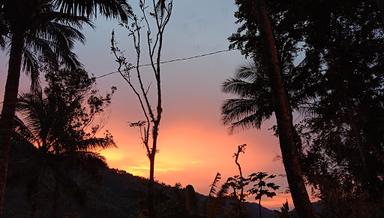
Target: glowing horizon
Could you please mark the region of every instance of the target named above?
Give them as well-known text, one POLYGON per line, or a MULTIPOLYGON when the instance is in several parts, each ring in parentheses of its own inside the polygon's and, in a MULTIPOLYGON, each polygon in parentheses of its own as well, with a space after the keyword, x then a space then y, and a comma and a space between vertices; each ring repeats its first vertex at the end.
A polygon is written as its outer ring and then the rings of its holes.
MULTIPOLYGON (((160 150, 156 157, 155 172, 155 177, 157 181, 172 185, 179 183, 184 187, 190 184, 194 186, 197 192, 207 195, 212 181, 217 172, 222 173, 222 183, 228 177, 238 174, 237 168, 232 157, 238 145, 245 141, 249 142, 245 153, 239 158, 245 175, 258 171, 263 171, 279 175, 284 173, 281 162, 274 160, 278 154, 277 138, 272 143, 264 138, 272 133, 264 130, 259 131, 251 130, 232 135, 228 135, 228 130, 223 126, 219 129, 214 129, 209 126, 204 126, 191 122, 181 126, 178 122, 174 121, 170 123, 165 122, 160 133, 159 148, 160 150), (252 140, 253 136, 258 136, 259 140, 252 140)), ((112 124, 110 131, 114 134, 118 148, 114 148, 101 151, 101 154, 105 156, 110 167, 120 169, 137 176, 148 178, 149 168, 149 162, 146 156, 145 149, 141 144, 137 130, 130 128, 126 125, 125 134, 124 131, 114 133, 112 124), (130 135, 132 138, 125 138, 130 135)), ((271 208, 280 208, 287 198, 291 205, 291 199, 287 194, 283 193, 286 189, 286 184, 283 177, 279 177, 274 181, 283 187, 279 191, 279 195, 272 199, 263 198, 263 206, 271 208)))

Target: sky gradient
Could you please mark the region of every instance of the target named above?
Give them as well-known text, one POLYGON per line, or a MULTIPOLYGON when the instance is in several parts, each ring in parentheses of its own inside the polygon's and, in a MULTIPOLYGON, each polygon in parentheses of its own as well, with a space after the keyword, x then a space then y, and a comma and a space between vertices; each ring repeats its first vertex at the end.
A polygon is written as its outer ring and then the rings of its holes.
MULTIPOLYGON (((160 126, 159 149, 156 159, 155 176, 157 180, 172 185, 179 181, 183 186, 192 184, 199 193, 208 194, 209 186, 217 172, 221 172, 223 180, 238 173, 232 157, 239 144, 249 144, 240 159, 245 175, 259 170, 279 175, 284 173, 281 161, 275 159, 280 153, 278 140, 269 129, 273 124, 274 120, 264 123, 261 130, 252 129, 229 134, 228 128, 221 123, 220 107, 227 96, 221 92, 221 84, 234 73, 237 68, 247 62, 237 50, 212 56, 181 62, 162 65, 163 87, 163 118, 160 126)), ((174 0, 174 12, 165 34, 165 41, 162 60, 187 57, 228 48, 229 44, 227 39, 237 28, 233 15, 236 8, 232 0, 174 0)), ((118 148, 101 151, 106 157, 110 167, 122 169, 135 175, 147 177, 149 164, 144 148, 140 143, 139 130, 128 127, 128 123, 143 119, 138 103, 128 86, 117 73, 97 80, 97 86, 102 93, 107 92, 111 86, 117 86, 117 91, 103 119, 105 126, 113 135, 118 148)), ((130 59, 134 57, 128 32, 119 26, 116 21, 99 19, 95 23, 97 29, 84 28, 87 39, 86 45, 78 45, 76 51, 89 73, 99 76, 116 70, 116 64, 110 51, 111 30, 115 30, 117 40, 130 59)), ((287 198, 292 205, 288 194, 281 193, 273 199, 263 199, 263 205, 272 208, 279 208, 287 198)), ((0 93, 2 99, 8 58, 4 51, 0 56, 0 93)), ((284 177, 279 177, 275 180, 281 187, 280 192, 284 192, 288 187, 284 177)), ((23 75, 21 85, 21 92, 28 91, 29 79, 23 75)), ((144 72, 150 74, 149 69, 143 68, 144 72)))

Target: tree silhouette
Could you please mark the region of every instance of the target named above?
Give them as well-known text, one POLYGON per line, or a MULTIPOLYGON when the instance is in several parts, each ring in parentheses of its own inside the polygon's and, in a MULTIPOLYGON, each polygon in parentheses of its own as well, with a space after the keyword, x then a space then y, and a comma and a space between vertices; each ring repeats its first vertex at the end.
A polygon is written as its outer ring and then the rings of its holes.
POLYGON ((223 121, 225 125, 229 125, 232 131, 238 128, 260 128, 263 121, 269 119, 273 113, 273 104, 271 94, 271 89, 265 72, 259 71, 253 63, 252 65, 240 67, 234 77, 226 80, 223 84, 222 88, 225 93, 235 94, 236 98, 227 99, 222 106, 223 121))
POLYGON ((280 187, 272 182, 268 182, 266 181, 277 177, 274 175, 263 172, 255 172, 246 177, 243 176, 241 165, 239 161, 240 154, 245 153, 246 144, 237 145, 237 151, 234 153, 235 163, 238 169, 239 174, 228 178, 218 191, 217 189, 221 178, 221 174, 217 173, 213 182, 212 182, 207 205, 207 217, 219 217, 222 213, 226 217, 236 217, 243 218, 249 216, 248 212, 244 205, 246 201, 246 197, 252 196, 254 195, 259 204, 259 217, 261 217, 261 197, 266 196, 271 198, 276 195, 275 191, 280 187), (229 201, 230 208, 225 202, 229 201), (249 188, 248 191, 244 189, 249 188))
MULTIPOLYGON (((37 81, 38 73, 35 50, 39 54, 52 60, 59 59, 65 60, 69 67, 75 67, 79 66, 76 56, 70 51, 73 44, 74 40, 83 40, 83 36, 76 29, 51 19, 47 14, 42 13, 40 17, 44 17, 45 21, 36 24, 35 29, 23 30, 10 26, 12 37, 8 74, 4 96, 3 109, 0 124, 0 142, 1 148, 0 157, 0 217, 1 217, 5 185, 5 181, 7 169, 9 145, 13 123, 13 117, 15 113, 17 98, 19 79, 22 61, 25 69, 30 72, 33 79, 33 85, 37 81), (24 50, 24 60, 22 58, 24 50), (47 33, 47 37, 43 36, 47 33)), ((61 21, 69 22, 72 22, 66 18, 61 21)), ((27 7, 28 11, 34 9, 31 7, 27 7)), ((23 18, 23 15, 18 16, 23 18)))
POLYGON ((86 17, 93 15, 97 12, 108 17, 115 17, 119 16, 122 20, 126 20, 129 13, 129 8, 125 1, 119 0, 97 1, 69 0, 0 0, 0 26, 3 34, 8 34, 10 37, 9 65, 0 124, 0 214, 2 218, 5 184, 7 170, 9 146, 13 125, 13 118, 15 114, 21 67, 24 66, 24 70, 31 73, 34 78, 37 78, 37 68, 36 55, 40 55, 49 60, 54 64, 62 62, 73 69, 80 65, 75 54, 71 51, 75 40, 83 41, 83 36, 75 27, 80 28, 83 23, 90 23, 86 17))
POLYGON ((308 112, 301 124, 304 146, 307 152, 305 163, 305 170, 310 182, 320 188, 322 199, 330 204, 334 204, 337 197, 339 202, 344 198, 346 205, 350 205, 352 201, 364 201, 377 202, 383 199, 384 187, 383 180, 379 178, 383 173, 384 166, 383 157, 383 108, 382 104, 383 98, 382 89, 383 85, 383 28, 382 11, 378 10, 374 1, 339 1, 343 4, 327 4, 327 2, 317 1, 304 5, 306 10, 295 10, 302 12, 297 17, 307 22, 299 30, 305 37, 305 59, 297 70, 306 85, 302 87, 301 92, 312 93, 306 107, 308 112), (317 11, 323 6, 322 12, 317 11))
POLYGON ((206 208, 206 217, 208 218, 212 218, 216 217, 223 208, 224 195, 228 194, 227 193, 228 186, 225 183, 222 187, 218 187, 221 179, 222 178, 220 173, 218 172, 210 186, 210 191, 209 191, 207 203, 206 208))
MULTIPOLYGON (((115 146, 112 137, 109 132, 106 132, 104 137, 97 137, 96 135, 102 126, 94 122, 96 117, 101 113, 110 102, 111 94, 104 96, 98 96, 96 90, 92 90, 95 80, 88 77, 88 74, 83 70, 70 71, 62 70, 57 72, 53 71, 47 73, 48 87, 44 90, 44 94, 38 89, 30 93, 22 95, 17 106, 18 110, 21 114, 25 125, 21 125, 15 130, 26 140, 37 147, 39 156, 39 161, 32 193, 38 193, 39 182, 43 182, 48 178, 43 178, 49 173, 53 178, 53 184, 45 184, 49 187, 52 186, 53 197, 52 202, 52 218, 58 217, 58 201, 60 189, 64 189, 67 193, 74 192, 79 200, 79 188, 77 184, 71 177, 68 170, 72 169, 83 170, 94 174, 100 165, 105 165, 105 161, 103 157, 98 154, 94 149, 101 148, 106 148, 110 146, 115 146)), ((36 211, 31 211, 31 217, 34 217, 36 211)), ((36 204, 31 207, 35 208, 36 204)))
POLYGON ((159 128, 163 112, 162 104, 161 71, 161 57, 162 53, 165 28, 169 22, 172 12, 173 4, 172 0, 167 2, 162 0, 157 2, 155 0, 149 1, 149 7, 146 0, 140 0, 139 5, 141 16, 133 15, 131 24, 122 25, 129 31, 129 36, 132 37, 133 44, 136 54, 136 60, 135 64, 131 64, 126 58, 123 53, 117 45, 114 36, 112 32, 111 47, 112 52, 118 64, 118 71, 123 78, 127 83, 133 92, 138 101, 145 119, 135 122, 130 122, 130 127, 134 127, 139 128, 142 142, 146 150, 146 153, 150 163, 149 172, 148 205, 148 214, 150 218, 156 217, 156 213, 154 203, 154 188, 155 158, 158 151, 158 146, 159 128), (150 67, 154 77, 155 91, 152 93, 151 87, 152 81, 145 81, 142 76, 142 71, 140 67, 142 56, 142 32, 143 28, 146 32, 146 36, 144 39, 146 43, 148 53, 147 53, 150 63, 150 67), (131 71, 135 71, 134 77, 131 71), (150 100, 152 96, 154 100, 150 100))
POLYGON ((255 195, 255 200, 258 200, 259 208, 259 217, 261 218, 262 217, 261 212, 261 200, 263 196, 265 196, 271 198, 275 196, 276 196, 276 190, 280 187, 272 182, 268 182, 266 181, 277 177, 274 175, 268 175, 267 173, 263 172, 257 172, 259 173, 254 173, 249 176, 249 179, 252 184, 253 182, 253 186, 249 191, 250 194, 255 195))
POLYGON ((287 199, 285 203, 284 202, 281 208, 280 207, 280 211, 275 210, 276 214, 277 214, 278 218, 289 218, 291 217, 289 213, 289 205, 287 199))
MULTIPOLYGON (((281 64, 284 57, 284 53, 279 54, 278 48, 274 34, 270 17, 267 12, 266 2, 262 0, 257 1, 239 0, 235 2, 239 7, 238 12, 234 15, 238 18, 238 22, 242 24, 238 31, 229 39, 233 43, 232 47, 237 47, 247 55, 251 55, 255 62, 260 65, 265 72, 266 77, 270 84, 271 94, 273 103, 273 107, 277 122, 277 127, 282 155, 283 161, 287 175, 288 182, 294 203, 300 217, 316 217, 310 202, 303 178, 303 173, 300 164, 299 155, 297 145, 295 138, 296 132, 293 125, 292 116, 292 110, 289 97, 282 76, 284 65, 281 64)), ((288 47, 293 44, 288 43, 288 47)))
POLYGON ((234 208, 236 217, 246 217, 247 213, 243 205, 243 202, 245 202, 246 193, 244 191, 245 188, 250 182, 249 178, 245 178, 243 175, 242 169, 240 164, 239 161, 240 154, 245 153, 245 149, 246 145, 247 144, 237 145, 237 150, 234 154, 233 156, 235 159, 235 163, 238 169, 239 175, 235 175, 234 177, 229 177, 226 182, 227 185, 232 188, 233 192, 232 195, 235 200, 236 200, 234 208))
MULTIPOLYGON (((270 1, 267 7, 274 25, 274 35, 277 42, 276 47, 281 55, 281 73, 292 110, 300 113, 302 120, 297 125, 296 141, 298 150, 302 152, 301 163, 309 182, 319 188, 324 200, 328 198, 327 202, 334 204, 336 198, 344 199, 346 204, 353 203, 352 199, 366 199, 367 193, 371 199, 382 199, 383 185, 379 175, 382 175, 383 164, 382 141, 382 91, 383 77, 382 70, 383 38, 381 12, 373 1, 297 1, 293 4, 277 1, 270 1), (285 55, 290 53, 301 62, 293 65, 293 59, 285 55), (297 48, 301 48, 299 54, 297 48)), ((268 100, 274 102, 267 83, 260 82, 266 77, 261 73, 267 69, 262 55, 252 53, 256 48, 262 53, 264 48, 256 27, 257 20, 240 13, 236 14, 249 22, 243 26, 245 31, 234 34, 230 39, 245 53, 253 58, 255 65, 243 69, 224 84, 224 90, 239 95, 238 99, 229 100, 223 105, 224 121, 232 127, 255 127, 272 114, 268 100), (261 115, 260 110, 268 111, 261 115)))

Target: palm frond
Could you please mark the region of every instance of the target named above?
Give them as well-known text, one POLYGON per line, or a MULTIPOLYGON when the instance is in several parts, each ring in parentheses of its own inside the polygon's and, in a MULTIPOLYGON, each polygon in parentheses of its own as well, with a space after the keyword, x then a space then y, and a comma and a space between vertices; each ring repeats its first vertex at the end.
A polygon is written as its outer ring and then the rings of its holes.
POLYGON ((15 116, 14 120, 15 126, 15 133, 22 137, 23 138, 30 143, 31 143, 32 145, 35 140, 35 138, 33 134, 30 130, 19 117, 15 116))
POLYGON ((251 65, 242 66, 238 69, 237 70, 235 74, 235 78, 237 78, 250 81, 256 81, 256 80, 261 78, 265 78, 265 73, 258 70, 254 64, 249 64, 251 65))
POLYGON ((74 45, 75 40, 80 42, 84 44, 85 40, 85 37, 81 32, 79 28, 75 28, 74 26, 57 22, 49 22, 36 28, 35 32, 38 38, 39 37, 56 43, 64 40, 61 38, 65 37, 69 40, 68 45, 69 48, 72 49, 74 45))
MULTIPOLYGON (((44 57, 44 60, 48 63, 53 66, 53 65, 57 66, 57 59, 58 59, 57 55, 52 48, 53 48, 54 44, 53 42, 46 39, 40 38, 33 36, 27 36, 26 39, 26 43, 24 53, 24 58, 27 59, 23 61, 28 61, 28 57, 30 59, 31 63, 32 64, 37 63, 35 64, 39 64, 39 60, 38 62, 39 57, 44 57)), ((36 68, 35 67, 30 69, 33 70, 36 68)), ((30 71, 28 72, 27 70, 27 73, 31 73, 30 71)))
POLYGON ((82 29, 84 24, 86 24, 91 27, 94 28, 94 24, 93 23, 88 17, 82 16, 78 16, 61 12, 57 11, 48 11, 48 12, 40 14, 38 18, 37 18, 39 22, 35 22, 39 24, 39 25, 48 23, 52 22, 54 23, 58 23, 69 26, 74 27, 78 29, 82 29))
POLYGON ((23 53, 23 60, 22 69, 28 74, 26 75, 30 74, 31 82, 31 90, 33 90, 39 87, 39 64, 38 57, 29 50, 27 50, 25 49, 23 53))
MULTIPOLYGON (((36 90, 35 92, 26 94, 22 94, 18 102, 17 109, 21 114, 25 124, 30 130, 33 134, 35 138, 39 140, 40 146, 50 146, 45 148, 48 149, 51 145, 56 139, 56 137, 52 137, 52 132, 57 131, 53 128, 59 128, 63 126, 55 120, 55 116, 58 117, 55 105, 50 104, 50 102, 43 98, 41 90, 36 90)), ((60 118, 63 117, 64 114, 61 114, 60 118)))
POLYGON ((255 87, 253 83, 238 79, 234 78, 230 78, 232 79, 227 79, 223 84, 222 89, 223 87, 223 92, 238 95, 242 97, 247 97, 253 95, 256 90, 255 91, 255 87))
POLYGON ((229 184, 228 179, 221 187, 218 193, 217 194, 217 198, 220 199, 224 198, 228 195, 229 189, 231 186, 229 184))
POLYGON ((232 122, 229 128, 231 134, 232 133, 238 129, 244 129, 255 128, 259 129, 261 127, 261 123, 265 120, 264 119, 256 114, 252 114, 252 115, 245 117, 236 121, 232 122))
POLYGON ((0 48, 4 48, 6 45, 6 38, 9 33, 9 30, 8 25, 7 25, 5 20, 2 15, 1 10, 0 12, 0 48))
POLYGON ((217 186, 221 179, 221 174, 218 172, 215 177, 211 185, 209 186, 211 187, 209 193, 208 197, 209 195, 209 197, 213 197, 217 194, 216 193, 217 186))
POLYGON ((270 118, 273 112, 273 102, 269 80, 266 76, 264 71, 257 69, 255 65, 251 65, 247 66, 244 66, 238 69, 234 78, 227 79, 222 86, 223 92, 236 95, 236 98, 228 99, 225 101, 222 107, 222 118, 225 125, 229 125, 231 133, 238 128, 260 128, 261 123, 265 120, 270 118))
POLYGON ((108 18, 118 18, 124 22, 128 21, 128 17, 132 15, 132 9, 125 0, 55 0, 55 4, 58 8, 60 12, 74 15, 87 16, 87 17, 92 16, 97 16, 98 13, 108 18))
POLYGON ((45 61, 50 64, 54 66, 60 63, 67 67, 69 69, 74 69, 78 68, 82 66, 73 50, 76 41, 84 43, 85 39, 84 35, 77 29, 73 27, 59 23, 55 22, 50 22, 43 26, 39 26, 36 30, 28 35, 26 39, 28 49, 37 52, 37 55, 44 57, 45 61))
POLYGON ((78 150, 86 150, 100 148, 104 149, 107 148, 112 147, 116 147, 116 145, 113 140, 113 139, 109 137, 101 138, 93 137, 91 138, 82 140, 76 143, 76 148, 77 146, 78 150))
POLYGON ((261 122, 271 117, 273 112, 273 108, 271 104, 267 102, 261 102, 254 99, 243 99, 227 99, 224 103, 222 107, 222 117, 224 125, 230 125, 232 131, 238 127, 245 128, 255 127, 256 128, 260 128, 261 122))
POLYGON ((243 117, 250 116, 248 115, 254 114, 258 111, 258 107, 257 102, 254 101, 256 100, 243 98, 244 99, 227 99, 224 103, 222 107, 222 111, 224 124, 229 124, 227 123, 236 120, 240 119, 243 117))

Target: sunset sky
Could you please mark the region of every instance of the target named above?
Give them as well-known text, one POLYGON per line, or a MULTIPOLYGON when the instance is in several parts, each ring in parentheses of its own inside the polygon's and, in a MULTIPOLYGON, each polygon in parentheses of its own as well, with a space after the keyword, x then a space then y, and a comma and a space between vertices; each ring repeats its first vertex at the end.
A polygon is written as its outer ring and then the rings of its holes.
MULTIPOLYGON (((227 96, 221 92, 221 84, 234 73, 239 66, 249 63, 236 50, 212 56, 181 62, 162 65, 164 114, 160 128, 159 151, 156 157, 156 179, 172 185, 179 181, 183 186, 192 184, 199 193, 208 194, 209 186, 218 171, 222 174, 223 180, 236 174, 237 170, 232 156, 239 144, 247 143, 246 153, 239 158, 246 174, 257 171, 264 171, 278 175, 285 173, 281 161, 275 159, 280 153, 277 139, 269 129, 274 124, 273 120, 264 123, 261 130, 252 129, 231 134, 221 121, 220 108, 227 96)), ((174 11, 169 25, 166 30, 164 49, 162 60, 187 57, 229 48, 228 38, 237 28, 233 15, 236 8, 233 0, 174 0, 174 11)), ((112 104, 104 116, 105 126, 113 135, 118 148, 101 151, 106 157, 110 167, 122 169, 135 175, 147 177, 149 164, 144 147, 140 144, 139 131, 129 127, 127 123, 142 120, 142 115, 137 102, 128 86, 117 73, 97 80, 97 86, 102 93, 107 92, 112 85, 118 89, 112 100, 112 104)), ((127 57, 134 57, 128 32, 118 25, 116 21, 99 19, 95 23, 97 29, 84 28, 87 39, 85 46, 78 44, 76 51, 89 73, 99 76, 116 70, 116 65, 110 51, 111 30, 115 30, 119 45, 126 51, 127 57)), ((0 93, 2 99, 8 58, 6 52, 0 54, 0 93)), ((278 208, 290 196, 282 193, 273 199, 263 199, 263 205, 272 208, 278 208)), ((275 180, 281 187, 280 192, 284 192, 288 187, 284 177, 279 177, 275 180)), ((21 91, 28 91, 29 79, 24 76, 21 83, 21 91)), ((144 72, 151 73, 149 69, 143 68, 144 72)), ((129 1, 133 5, 137 1, 129 1)))

